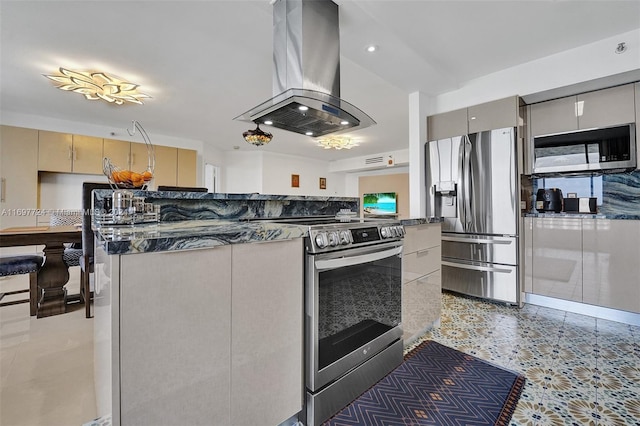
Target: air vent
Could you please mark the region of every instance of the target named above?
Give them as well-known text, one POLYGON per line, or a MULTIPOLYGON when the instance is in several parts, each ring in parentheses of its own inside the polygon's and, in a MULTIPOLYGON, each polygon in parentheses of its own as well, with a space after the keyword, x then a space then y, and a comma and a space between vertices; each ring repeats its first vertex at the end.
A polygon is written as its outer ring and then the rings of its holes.
POLYGON ((375 164, 379 164, 384 162, 384 158, 381 156, 377 156, 379 157, 375 157, 367 158, 365 160, 365 164, 368 165, 375 164))

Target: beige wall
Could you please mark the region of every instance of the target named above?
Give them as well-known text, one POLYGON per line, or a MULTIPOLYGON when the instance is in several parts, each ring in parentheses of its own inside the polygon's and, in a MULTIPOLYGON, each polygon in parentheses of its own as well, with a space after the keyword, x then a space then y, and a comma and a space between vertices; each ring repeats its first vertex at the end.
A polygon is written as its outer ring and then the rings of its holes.
POLYGON ((369 176, 363 176, 359 177, 358 187, 360 200, 360 215, 362 215, 362 201, 364 193, 387 192, 396 192, 398 205, 398 219, 406 219, 410 218, 409 207, 409 173, 403 173, 401 174, 392 174, 369 176))

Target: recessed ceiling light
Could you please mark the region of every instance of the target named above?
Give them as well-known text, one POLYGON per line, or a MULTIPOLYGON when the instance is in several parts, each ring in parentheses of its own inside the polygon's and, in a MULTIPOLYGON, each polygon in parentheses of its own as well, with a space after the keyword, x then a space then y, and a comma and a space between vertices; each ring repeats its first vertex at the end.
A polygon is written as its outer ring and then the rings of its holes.
POLYGON ((267 125, 271 125, 274 123, 270 120, 267 120, 263 122, 265 123, 263 124, 267 125))
POLYGON ((342 125, 348 125, 349 123, 348 121, 344 120, 339 123, 342 125))
POLYGON ((308 130, 305 134, 308 136, 312 136, 313 134, 313 132, 309 131, 308 130))
POLYGON ((366 47, 366 51, 370 53, 377 51, 377 46, 375 45, 370 45, 366 47))
POLYGON ((305 106, 302 105, 297 108, 302 111, 307 111, 309 108, 306 106, 305 106))

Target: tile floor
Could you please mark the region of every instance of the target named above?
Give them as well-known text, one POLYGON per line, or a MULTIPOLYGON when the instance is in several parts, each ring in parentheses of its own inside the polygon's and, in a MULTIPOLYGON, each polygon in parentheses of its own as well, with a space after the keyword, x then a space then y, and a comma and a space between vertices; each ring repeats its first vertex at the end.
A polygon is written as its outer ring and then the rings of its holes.
MULTIPOLYGON (((29 316, 29 304, 22 304, 0 307, 0 426, 80 426, 96 417, 96 407, 93 380, 93 320, 85 318, 84 305, 78 304, 69 305, 67 314, 38 319, 29 316)), ((0 289, 5 290, 29 287, 27 275, 0 279, 0 289)), ((79 292, 79 272, 71 268, 71 279, 67 285, 69 294, 79 292)), ((25 293, 10 297, 25 298, 25 293)))
MULTIPOLYGON (((524 374, 527 378, 527 384, 512 420, 512 425, 640 425, 640 328, 532 305, 520 309, 444 293, 441 326, 427 333, 422 339, 431 339, 524 374)), ((70 306, 70 313, 37 320, 28 316, 28 304, 0 307, 0 426, 80 426, 94 418, 96 411, 93 384, 93 320, 85 320, 82 305, 70 306)), ((8 287, 7 280, 0 280, 3 289, 8 287)))
POLYGON ((510 425, 589 425, 597 426, 640 425, 640 327, 614 322, 533 305, 526 305, 521 309, 443 293, 443 313, 440 327, 429 332, 416 342, 413 347, 424 339, 430 339, 526 375, 527 382, 510 425))

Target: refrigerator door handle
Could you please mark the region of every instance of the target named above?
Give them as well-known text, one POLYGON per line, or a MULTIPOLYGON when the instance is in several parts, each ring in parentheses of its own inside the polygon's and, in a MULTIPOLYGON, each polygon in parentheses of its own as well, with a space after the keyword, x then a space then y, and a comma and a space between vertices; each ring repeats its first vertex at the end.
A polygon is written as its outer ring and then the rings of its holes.
POLYGON ((456 194, 457 202, 457 209, 459 213, 459 220, 462 225, 463 229, 465 228, 466 220, 464 204, 465 200, 465 190, 464 171, 465 149, 464 137, 463 137, 459 146, 458 159, 458 175, 459 189, 456 194))
POLYGON ((463 144, 464 148, 464 161, 463 170, 464 192, 463 196, 464 202, 464 218, 463 227, 466 232, 471 232, 470 227, 472 222, 471 201, 471 183, 470 158, 471 142, 468 135, 465 135, 463 144))
POLYGON ((494 272, 501 273, 511 273, 512 271, 511 269, 507 269, 487 266, 483 266, 471 265, 446 261, 442 260, 441 263, 442 265, 447 266, 478 271, 494 272))

